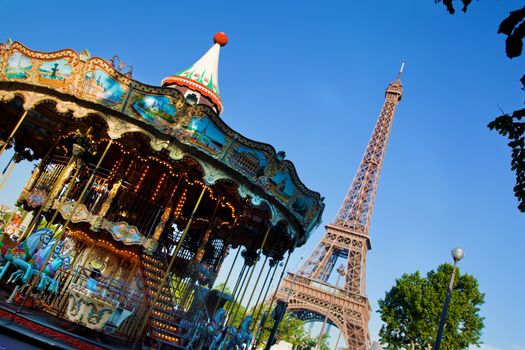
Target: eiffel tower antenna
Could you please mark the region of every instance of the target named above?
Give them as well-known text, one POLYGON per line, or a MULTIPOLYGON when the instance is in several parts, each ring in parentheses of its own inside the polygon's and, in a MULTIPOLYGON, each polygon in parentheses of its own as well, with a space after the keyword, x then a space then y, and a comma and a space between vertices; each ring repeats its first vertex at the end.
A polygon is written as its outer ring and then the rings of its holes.
POLYGON ((385 101, 369 142, 354 179, 337 214, 332 223, 326 226, 326 231, 317 247, 305 261, 297 273, 288 273, 277 292, 277 298, 284 301, 290 292, 288 309, 303 321, 322 321, 326 318, 329 324, 335 325, 341 332, 347 344, 351 349, 366 350, 372 349, 368 327, 371 309, 366 294, 366 254, 371 248, 369 230, 377 187, 396 108, 402 96, 403 88, 400 80, 405 63, 403 62, 395 81, 390 83, 386 90, 385 101), (339 259, 346 260, 342 286, 334 286, 328 281, 339 259))

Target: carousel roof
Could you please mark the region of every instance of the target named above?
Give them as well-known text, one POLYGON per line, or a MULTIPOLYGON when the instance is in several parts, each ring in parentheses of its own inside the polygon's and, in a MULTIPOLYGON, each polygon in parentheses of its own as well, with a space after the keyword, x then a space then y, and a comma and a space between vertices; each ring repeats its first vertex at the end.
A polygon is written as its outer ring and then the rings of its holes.
POLYGON ((270 207, 273 226, 286 219, 290 224, 290 234, 299 246, 304 244, 310 233, 320 222, 324 206, 323 199, 320 194, 307 188, 299 178, 293 163, 287 160, 270 145, 249 139, 229 127, 218 115, 222 107, 219 96, 217 73, 219 49, 227 43, 227 36, 219 32, 214 39, 215 43, 209 51, 190 68, 176 75, 165 78, 162 87, 148 85, 132 79, 130 73, 124 74, 120 64, 92 56, 86 49, 79 53, 69 49, 46 53, 32 50, 17 42, 0 43, 0 101, 9 102, 18 96, 23 98, 24 109, 31 109, 44 102, 52 101, 60 113, 72 113, 73 119, 79 120, 90 115, 97 115, 106 121, 110 138, 117 139, 127 133, 141 133, 149 137, 151 147, 158 152, 164 152, 175 161, 189 156, 200 164, 204 173, 203 179, 209 186, 220 180, 236 183, 239 195, 249 200, 255 207, 265 203, 270 207), (190 101, 189 94, 196 92, 201 95, 197 100, 190 101))
POLYGON ((188 68, 173 75, 166 77, 161 82, 162 86, 170 87, 174 87, 173 85, 186 87, 207 97, 211 100, 217 109, 219 114, 222 110, 222 102, 219 96, 218 75, 218 70, 220 47, 225 46, 229 40, 224 32, 217 32, 214 37, 214 44, 198 61, 188 68))

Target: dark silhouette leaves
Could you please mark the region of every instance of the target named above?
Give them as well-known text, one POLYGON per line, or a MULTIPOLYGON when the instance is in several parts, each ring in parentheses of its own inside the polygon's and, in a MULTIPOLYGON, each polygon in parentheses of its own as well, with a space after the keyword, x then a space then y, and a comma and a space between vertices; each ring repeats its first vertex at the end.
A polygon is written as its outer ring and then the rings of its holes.
POLYGON ((506 53, 509 58, 513 58, 521 55, 522 51, 523 44, 523 40, 525 36, 525 6, 521 10, 511 11, 509 16, 501 22, 498 30, 498 34, 503 34, 507 36, 506 43, 506 53))
MULTIPOLYGON (((521 121, 525 116, 525 109, 513 111, 512 115, 504 114, 498 117, 488 124, 489 130, 496 130, 500 135, 505 136, 509 140, 508 145, 512 149, 511 158, 511 170, 515 172, 516 176, 516 183, 513 189, 518 201, 518 207, 520 211, 525 212, 525 121, 521 121)), ((509 16, 502 21, 498 29, 498 34, 503 34, 507 36, 505 44, 506 55, 510 58, 517 57, 521 55, 523 48, 523 41, 525 37, 525 6, 523 8, 510 12, 509 16)), ((434 0, 435 3, 442 3, 450 14, 454 14, 454 9, 453 0, 434 0)), ((471 0, 462 0, 463 6, 463 12, 466 12, 468 6, 471 4, 471 0)), ((522 90, 525 90, 525 74, 520 80, 523 86, 522 90)))
MULTIPOLYGON (((520 211, 525 212, 525 118, 525 109, 521 109, 513 112, 512 115, 504 114, 498 117, 487 125, 491 130, 495 130, 501 135, 506 137, 509 141, 508 145, 512 151, 511 170, 515 172, 516 176, 516 183, 513 190, 519 202, 518 207, 520 211)), ((520 80, 525 88, 525 74, 520 80)))
MULTIPOLYGON (((455 13, 455 9, 453 4, 453 0, 434 0, 436 4, 442 2, 445 7, 450 14, 454 14, 455 13)), ((472 1, 473 0, 462 0, 463 6, 462 11, 465 12, 466 12, 468 7, 472 1)))

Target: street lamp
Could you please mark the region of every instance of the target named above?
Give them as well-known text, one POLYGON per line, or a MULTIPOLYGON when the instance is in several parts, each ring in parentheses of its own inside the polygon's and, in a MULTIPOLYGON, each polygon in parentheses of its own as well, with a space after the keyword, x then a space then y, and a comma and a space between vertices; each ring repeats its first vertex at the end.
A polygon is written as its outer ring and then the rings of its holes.
POLYGON ((433 348, 433 350, 439 350, 442 337, 443 333, 444 325, 446 321, 447 316, 447 312, 453 287, 457 265, 457 264, 464 256, 464 252, 461 248, 457 247, 450 252, 452 256, 454 261, 453 269, 443 308, 436 338, 433 348))

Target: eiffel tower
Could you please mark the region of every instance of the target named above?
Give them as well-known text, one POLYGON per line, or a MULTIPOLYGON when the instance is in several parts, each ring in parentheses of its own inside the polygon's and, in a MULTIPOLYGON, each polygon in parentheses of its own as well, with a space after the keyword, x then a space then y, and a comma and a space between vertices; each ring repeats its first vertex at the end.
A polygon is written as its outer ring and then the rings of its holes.
POLYGON ((340 330, 349 348, 357 350, 370 350, 371 346, 368 324, 371 310, 366 294, 366 254, 371 248, 369 232, 370 221, 373 210, 374 199, 396 107, 401 99, 403 90, 400 80, 404 65, 403 63, 396 80, 388 85, 384 104, 354 180, 333 222, 325 227, 326 231, 318 246, 305 261, 297 273, 287 273, 276 295, 277 300, 285 301, 288 297, 288 310, 304 321, 323 321, 335 326, 340 330), (328 282, 335 265, 341 259, 346 260, 346 266, 337 269, 344 284, 335 286, 328 282))

